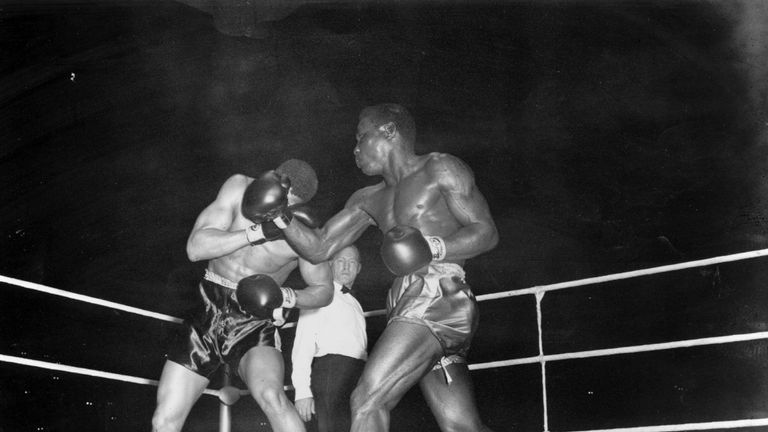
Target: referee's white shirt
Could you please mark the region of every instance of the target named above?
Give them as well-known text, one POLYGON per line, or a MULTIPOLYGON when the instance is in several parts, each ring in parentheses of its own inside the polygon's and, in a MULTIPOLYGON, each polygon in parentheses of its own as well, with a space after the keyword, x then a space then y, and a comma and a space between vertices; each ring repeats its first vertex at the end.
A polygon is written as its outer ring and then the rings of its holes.
POLYGON ((319 357, 329 354, 336 354, 364 360, 367 360, 367 345, 366 324, 361 305, 351 294, 341 294, 342 285, 334 281, 334 296, 331 303, 324 307, 316 309, 301 309, 292 352, 292 373, 291 378, 295 391, 295 400, 313 397, 310 387, 311 377, 311 365, 314 357, 319 357))

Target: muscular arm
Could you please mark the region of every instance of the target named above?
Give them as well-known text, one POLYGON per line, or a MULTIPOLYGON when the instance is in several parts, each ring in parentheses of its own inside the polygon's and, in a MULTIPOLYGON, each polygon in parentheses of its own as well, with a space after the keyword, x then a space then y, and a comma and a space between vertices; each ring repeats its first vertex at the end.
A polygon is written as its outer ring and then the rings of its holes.
POLYGON ((294 221, 283 231, 288 242, 302 257, 314 263, 326 262, 337 252, 357 240, 367 228, 375 224, 374 220, 360 207, 366 194, 364 189, 358 191, 350 197, 344 209, 335 215, 319 230, 314 230, 294 221))
POLYGON ((244 230, 229 231, 235 218, 239 203, 247 183, 248 178, 243 175, 234 175, 227 180, 219 191, 216 199, 201 212, 196 221, 187 242, 187 250, 188 258, 193 262, 217 258, 231 253, 249 244, 244 230))
POLYGON ((492 249, 498 244, 498 233, 486 200, 477 187, 474 180, 474 176, 469 167, 456 157, 444 154, 436 157, 431 163, 430 169, 437 180, 440 191, 446 202, 451 213, 460 223, 462 227, 453 233, 443 238, 446 244, 447 255, 445 259, 469 259, 492 249))
POLYGON ((314 264, 299 257, 299 269, 304 280, 307 284, 306 288, 296 291, 296 308, 317 308, 329 305, 333 297, 333 289, 332 274, 330 266, 326 261, 318 264, 314 264))

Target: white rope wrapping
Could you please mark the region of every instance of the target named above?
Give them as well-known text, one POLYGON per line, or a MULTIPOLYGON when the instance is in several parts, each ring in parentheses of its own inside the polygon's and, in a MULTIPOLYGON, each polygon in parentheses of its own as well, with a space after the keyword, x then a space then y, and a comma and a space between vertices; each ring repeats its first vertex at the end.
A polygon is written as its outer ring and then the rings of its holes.
POLYGON ((537 317, 538 339, 539 359, 541 372, 542 384, 541 382, 542 387, 543 419, 544 432, 549 432, 548 423, 548 408, 547 397, 546 374, 546 362, 543 347, 542 317, 541 302, 545 294, 544 292, 537 292, 535 296, 537 317))

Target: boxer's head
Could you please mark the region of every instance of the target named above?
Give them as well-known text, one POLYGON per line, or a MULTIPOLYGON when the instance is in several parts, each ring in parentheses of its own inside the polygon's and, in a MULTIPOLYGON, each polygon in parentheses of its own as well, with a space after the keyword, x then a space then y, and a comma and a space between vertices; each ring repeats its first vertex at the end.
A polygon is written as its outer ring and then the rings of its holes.
POLYGON ((307 202, 313 198, 317 191, 318 187, 318 180, 314 169, 307 163, 301 160, 295 159, 289 159, 284 162, 275 170, 278 174, 287 176, 290 180, 291 187, 289 192, 302 202, 307 202))
POLYGON ((385 133, 399 133, 403 142, 412 148, 416 137, 416 128, 414 119, 406 108, 399 104, 387 103, 366 107, 361 111, 359 119, 362 121, 364 118, 372 122, 376 128, 381 128, 385 133))

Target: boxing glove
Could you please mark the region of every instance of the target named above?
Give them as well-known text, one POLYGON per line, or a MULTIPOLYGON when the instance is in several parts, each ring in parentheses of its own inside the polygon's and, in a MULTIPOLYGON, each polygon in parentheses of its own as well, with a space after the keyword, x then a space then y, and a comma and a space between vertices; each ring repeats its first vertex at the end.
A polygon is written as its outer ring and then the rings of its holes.
POLYGON ((303 203, 287 207, 285 211, 277 215, 274 219, 250 226, 246 230, 246 236, 250 244, 255 246, 267 242, 284 238, 282 233, 282 229, 286 228, 294 217, 305 225, 311 228, 318 228, 320 225, 320 220, 309 205, 303 203))
POLYGON ((433 260, 442 260, 445 256, 445 243, 440 237, 432 236, 423 236, 419 230, 411 226, 399 225, 386 232, 381 246, 380 252, 385 265, 392 273, 398 276, 402 276, 412 273, 428 264, 433 260))
POLYGON ((290 218, 294 217, 305 225, 310 228, 318 228, 321 224, 320 218, 318 216, 310 205, 305 203, 301 203, 288 207, 286 213, 288 213, 290 218))
POLYGON ((281 239, 284 237, 281 229, 277 227, 273 221, 269 221, 258 224, 255 224, 245 229, 247 239, 252 246, 260 245, 266 242, 281 239))
POLYGON ((236 291, 236 298, 242 310, 260 319, 270 319, 275 321, 277 325, 282 325, 284 321, 283 308, 291 308, 295 306, 296 302, 296 294, 293 289, 279 286, 270 276, 261 274, 255 274, 242 279, 238 283, 236 291))
POLYGON ((247 187, 244 192, 241 205, 241 211, 244 216, 256 224, 272 220, 282 214, 288 203, 288 192, 290 188, 290 181, 287 176, 278 174, 274 171, 268 171, 252 181, 247 187))

